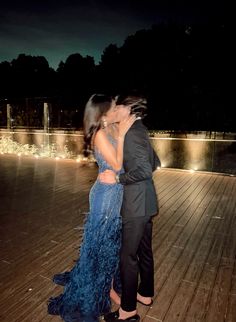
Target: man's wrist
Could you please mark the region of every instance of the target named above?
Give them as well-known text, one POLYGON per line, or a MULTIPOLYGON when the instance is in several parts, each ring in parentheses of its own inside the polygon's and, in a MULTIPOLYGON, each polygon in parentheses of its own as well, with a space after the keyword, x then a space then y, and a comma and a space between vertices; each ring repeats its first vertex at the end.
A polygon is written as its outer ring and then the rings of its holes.
POLYGON ((119 176, 120 175, 116 175, 115 177, 116 183, 120 183, 119 176))

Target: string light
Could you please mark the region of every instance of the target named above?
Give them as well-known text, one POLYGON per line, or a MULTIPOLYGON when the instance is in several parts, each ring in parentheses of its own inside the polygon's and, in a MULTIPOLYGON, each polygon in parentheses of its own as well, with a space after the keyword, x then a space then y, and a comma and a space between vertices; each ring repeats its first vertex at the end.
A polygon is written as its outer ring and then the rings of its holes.
POLYGON ((7 154, 15 154, 19 156, 19 157, 23 155, 28 156, 32 156, 36 158, 36 159, 41 158, 54 158, 55 160, 66 159, 74 159, 78 162, 96 162, 93 156, 86 157, 82 154, 75 156, 69 150, 65 144, 63 151, 58 151, 56 144, 47 144, 45 145, 41 144, 38 148, 36 145, 22 144, 14 141, 9 137, 4 136, 0 138, 0 155, 7 154))
POLYGON ((9 137, 4 136, 0 138, 0 153, 3 154, 15 154, 19 156, 25 155, 26 156, 33 156, 36 158, 42 157, 51 158, 64 158, 62 159, 68 158, 68 159, 72 158, 72 154, 65 145, 63 151, 57 151, 57 148, 55 144, 52 144, 42 145, 39 147, 35 146, 37 145, 22 144, 14 141, 9 137))

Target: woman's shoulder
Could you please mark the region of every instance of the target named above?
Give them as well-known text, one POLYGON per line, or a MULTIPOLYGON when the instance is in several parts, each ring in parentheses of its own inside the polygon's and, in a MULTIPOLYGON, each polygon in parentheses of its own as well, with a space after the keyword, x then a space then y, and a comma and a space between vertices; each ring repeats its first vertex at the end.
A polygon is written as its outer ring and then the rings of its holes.
POLYGON ((98 147, 105 144, 110 144, 114 142, 115 140, 113 136, 114 135, 112 135, 104 129, 99 129, 96 134, 94 138, 94 145, 98 147))
POLYGON ((94 140, 95 141, 98 139, 104 139, 106 137, 106 133, 104 129, 102 129, 102 128, 98 130, 95 135, 94 140))

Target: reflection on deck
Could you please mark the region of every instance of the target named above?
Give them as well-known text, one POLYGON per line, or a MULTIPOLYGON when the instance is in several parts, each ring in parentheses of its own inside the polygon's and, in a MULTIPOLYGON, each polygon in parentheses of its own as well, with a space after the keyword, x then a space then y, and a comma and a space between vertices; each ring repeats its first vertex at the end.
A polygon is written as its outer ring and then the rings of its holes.
MULTIPOLYGON (((145 322, 207 321, 211 322, 236 321, 236 265, 235 261, 236 249, 236 178, 209 173, 189 172, 163 169, 153 174, 160 202, 160 215, 154 219, 153 248, 155 259, 155 295, 153 308, 149 308, 138 306, 138 310, 145 322)), ((0 286, 1 291, 0 306, 0 322, 61 321, 60 318, 48 316, 46 310, 46 302, 48 298, 61 292, 61 288, 50 281, 53 274, 71 268, 76 257, 79 244, 78 227, 82 225, 88 206, 88 192, 96 177, 97 169, 93 164, 87 165, 69 161, 41 160, 28 157, 5 156, 0 156, 0 180, 1 184, 0 197, 0 237, 1 241, 0 286)))

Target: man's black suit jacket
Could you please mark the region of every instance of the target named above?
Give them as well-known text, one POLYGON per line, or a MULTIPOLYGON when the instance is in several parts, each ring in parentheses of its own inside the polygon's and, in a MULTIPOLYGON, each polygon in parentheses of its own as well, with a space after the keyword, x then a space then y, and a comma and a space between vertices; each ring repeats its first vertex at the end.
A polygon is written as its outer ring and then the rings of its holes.
POLYGON ((146 128, 143 124, 141 120, 136 120, 127 133, 125 137, 124 146, 124 159, 123 164, 125 173, 120 174, 119 177, 120 183, 124 185, 124 194, 121 212, 123 218, 147 216, 152 216, 158 213, 159 209, 158 205, 158 201, 154 184, 152 178, 153 171, 160 165, 160 161, 153 148, 150 142, 148 133, 146 128))

